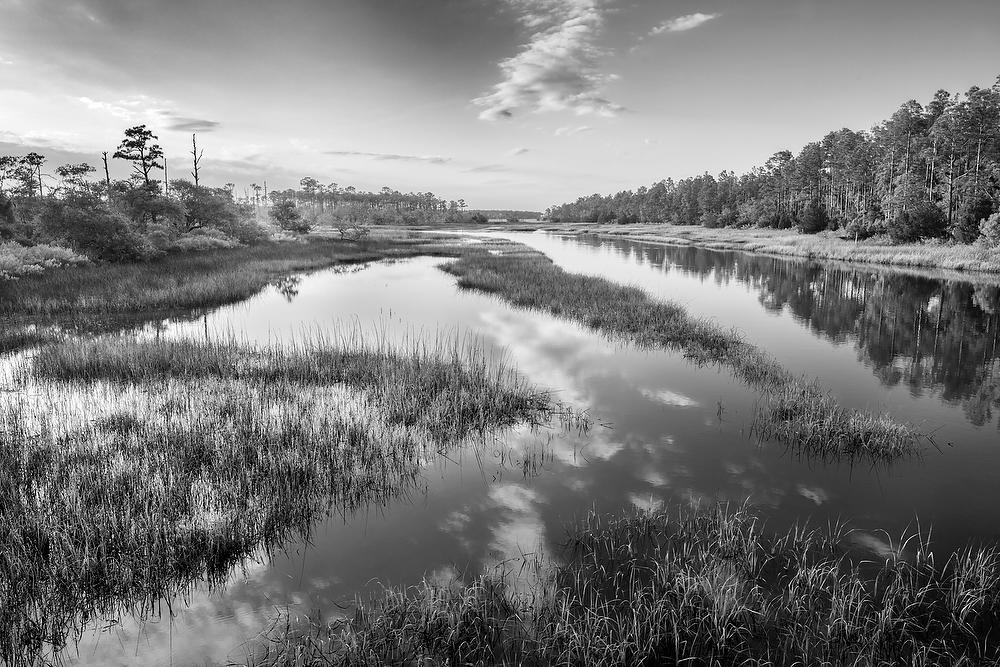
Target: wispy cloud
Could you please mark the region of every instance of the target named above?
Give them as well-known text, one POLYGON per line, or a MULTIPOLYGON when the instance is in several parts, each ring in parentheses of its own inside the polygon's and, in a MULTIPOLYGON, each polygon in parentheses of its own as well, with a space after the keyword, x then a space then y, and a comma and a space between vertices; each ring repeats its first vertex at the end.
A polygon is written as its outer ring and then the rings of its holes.
POLYGON ((510 167, 500 164, 487 164, 483 165, 475 166, 462 170, 466 173, 504 173, 512 171, 510 167))
POLYGON ((519 53, 498 63, 504 78, 488 93, 472 101, 483 109, 479 117, 486 120, 508 118, 520 111, 569 111, 579 114, 615 115, 624 109, 603 96, 603 86, 612 78, 600 72, 600 57, 603 52, 596 44, 604 26, 603 0, 506 0, 519 14, 520 21, 532 34, 519 53))
POLYGON ((679 32, 693 29, 711 20, 720 17, 719 13, 708 14, 699 12, 678 17, 664 22, 651 30, 650 35, 658 35, 667 32, 679 32))
POLYGON ((350 157, 364 157, 380 161, 419 162, 443 165, 451 162, 453 158, 438 156, 421 156, 371 152, 355 151, 325 151, 326 155, 350 157))
POLYGON ((571 136, 582 133, 588 132, 594 129, 590 126, 583 125, 579 126, 568 126, 557 128, 554 133, 555 136, 571 136))
POLYGON ((210 132, 219 127, 220 122, 194 117, 173 111, 171 102, 144 95, 136 95, 111 101, 94 99, 85 96, 75 98, 77 102, 92 110, 102 112, 129 123, 143 123, 163 127, 168 130, 191 132, 210 132))
POLYGON ((127 122, 134 122, 145 116, 150 115, 150 106, 160 106, 163 102, 150 97, 140 95, 111 101, 93 99, 86 96, 75 98, 80 103, 91 110, 103 112, 127 122))
POLYGON ((519 147, 511 150, 507 152, 507 156, 517 156, 522 155, 529 152, 531 149, 524 147, 519 147))
POLYGON ((168 118, 172 119, 167 126, 167 130, 190 132, 210 132, 218 128, 221 123, 209 120, 179 116, 172 114, 165 114, 168 118))

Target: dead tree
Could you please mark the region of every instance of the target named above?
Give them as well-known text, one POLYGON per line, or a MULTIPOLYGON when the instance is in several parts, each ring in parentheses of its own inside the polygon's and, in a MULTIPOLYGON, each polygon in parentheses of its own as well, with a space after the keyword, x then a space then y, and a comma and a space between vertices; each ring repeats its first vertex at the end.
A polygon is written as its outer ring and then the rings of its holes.
POLYGON ((193 160, 193 168, 192 175, 195 186, 199 186, 199 167, 203 154, 203 150, 199 152, 196 143, 196 134, 192 134, 192 149, 191 153, 193 160))

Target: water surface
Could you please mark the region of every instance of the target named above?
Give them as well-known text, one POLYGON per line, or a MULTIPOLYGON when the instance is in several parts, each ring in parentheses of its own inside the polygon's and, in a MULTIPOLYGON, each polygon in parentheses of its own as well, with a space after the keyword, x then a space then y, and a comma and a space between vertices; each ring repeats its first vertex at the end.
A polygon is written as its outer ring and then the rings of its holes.
POLYGON ((473 575, 500 562, 515 569, 541 551, 557 555, 568 524, 594 509, 601 512, 679 502, 750 501, 777 531, 795 522, 851 519, 858 547, 885 554, 890 540, 912 525, 933 526, 936 548, 943 554, 970 541, 1000 539, 1000 509, 994 501, 998 452, 996 342, 998 290, 994 287, 874 269, 592 238, 571 239, 542 234, 508 234, 543 251, 568 270, 641 286, 658 298, 678 300, 695 313, 737 328, 796 372, 816 376, 845 405, 889 412, 933 432, 941 450, 929 449, 922 458, 879 469, 796 458, 773 443, 757 443, 749 433, 756 395, 718 368, 693 366, 677 353, 634 349, 559 318, 509 307, 493 297, 463 291, 429 258, 373 264, 346 272, 326 271, 285 282, 242 304, 221 309, 195 321, 163 323, 146 331, 147 336, 241 336, 262 341, 353 327, 392 340, 460 332, 507 359, 530 380, 608 425, 588 432, 522 429, 428 461, 415 482, 396 499, 355 512, 334 513, 307 537, 245 564, 221 590, 198 586, 171 604, 173 614, 109 620, 64 657, 74 664, 187 664, 239 660, 245 648, 282 610, 335 616, 359 594, 377 592, 379 584, 405 584, 473 575))

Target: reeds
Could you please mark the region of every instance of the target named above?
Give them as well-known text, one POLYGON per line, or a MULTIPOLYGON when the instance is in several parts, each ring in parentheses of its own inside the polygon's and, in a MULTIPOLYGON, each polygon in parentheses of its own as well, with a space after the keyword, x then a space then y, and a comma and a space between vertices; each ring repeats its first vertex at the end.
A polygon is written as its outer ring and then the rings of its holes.
POLYGON ((537 309, 579 322, 603 333, 644 347, 677 349, 698 364, 718 364, 730 370, 737 379, 762 393, 754 430, 761 438, 777 439, 802 454, 844 459, 864 458, 878 463, 918 452, 923 438, 913 427, 895 422, 890 416, 843 409, 814 382, 793 375, 769 355, 745 341, 738 332, 689 315, 681 305, 652 299, 640 288, 619 285, 601 278, 567 273, 540 254, 507 247, 501 250, 466 251, 462 258, 441 267, 458 278, 458 286, 494 294, 517 307, 537 309))
POLYGON ((216 343, 185 341, 158 342, 121 338, 64 342, 42 350, 16 370, 20 393, 3 396, 0 414, 0 658, 10 664, 31 664, 56 652, 93 618, 129 613, 148 614, 197 582, 220 583, 240 564, 309 531, 315 521, 333 511, 347 516, 359 508, 384 504, 419 485, 421 469, 441 450, 519 423, 574 417, 547 395, 532 388, 501 362, 460 341, 441 339, 426 345, 365 347, 358 338, 331 339, 313 335, 288 347, 256 346, 232 340, 216 343))
POLYGON ((706 510, 686 509, 603 518, 593 514, 571 533, 563 558, 538 565, 548 573, 526 589, 514 585, 509 572, 483 575, 466 584, 420 586, 394 591, 361 606, 353 619, 324 624, 287 622, 275 631, 241 665, 325 664, 694 665, 921 665, 996 664, 1000 646, 992 633, 1000 617, 1000 551, 995 547, 965 549, 937 568, 927 538, 920 535, 904 536, 885 559, 876 563, 849 556, 843 546, 849 531, 841 524, 818 530, 799 526, 782 535, 769 534, 751 510, 722 505, 706 510))

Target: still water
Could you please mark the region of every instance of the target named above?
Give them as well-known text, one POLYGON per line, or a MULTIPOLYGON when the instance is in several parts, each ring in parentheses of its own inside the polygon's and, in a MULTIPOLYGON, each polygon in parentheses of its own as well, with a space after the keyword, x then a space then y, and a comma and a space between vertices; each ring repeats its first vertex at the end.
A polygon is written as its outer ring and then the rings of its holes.
POLYGON ((884 468, 855 467, 794 457, 775 444, 756 442, 749 433, 756 395, 716 368, 694 366, 676 353, 637 350, 555 317, 511 308, 492 297, 457 290, 453 278, 436 268, 443 260, 426 258, 318 273, 283 283, 244 303, 219 310, 198 321, 163 323, 145 332, 152 336, 239 336, 264 342, 313 331, 353 329, 393 340, 454 334, 472 336, 490 351, 502 355, 531 381, 592 416, 597 424, 588 434, 559 429, 522 430, 428 461, 418 479, 395 500, 359 511, 335 513, 304 539, 244 565, 221 590, 196 585, 160 615, 107 620, 61 658, 73 664, 201 664, 240 660, 251 643, 280 613, 337 615, 358 596, 378 592, 380 583, 396 585, 469 576, 502 562, 514 569, 537 553, 557 555, 568 525, 591 510, 605 512, 683 502, 750 501, 776 530, 804 521, 850 520, 856 548, 883 555, 907 527, 931 528, 939 555, 970 541, 1000 539, 1000 514, 995 478, 1000 467, 1000 371, 995 357, 1000 293, 996 286, 879 269, 592 238, 565 238, 543 234, 505 234, 542 251, 567 270, 640 286, 656 297, 683 303, 691 312, 739 329, 796 373, 818 377, 843 405, 890 412, 898 419, 918 424, 936 440, 921 458, 884 468))

